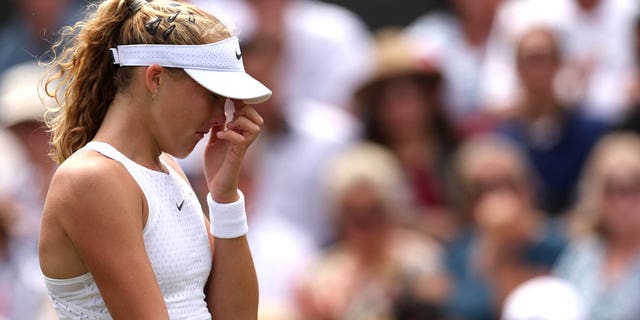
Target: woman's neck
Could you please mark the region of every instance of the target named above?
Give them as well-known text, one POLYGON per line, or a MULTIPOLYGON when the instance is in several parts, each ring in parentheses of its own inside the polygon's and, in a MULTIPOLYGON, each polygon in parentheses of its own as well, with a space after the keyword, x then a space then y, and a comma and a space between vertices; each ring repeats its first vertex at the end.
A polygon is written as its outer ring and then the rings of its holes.
POLYGON ((124 94, 117 94, 109 108, 101 125, 93 140, 110 144, 120 152, 130 159, 139 164, 154 170, 164 171, 164 168, 159 159, 162 151, 157 142, 153 137, 149 123, 150 116, 146 111, 149 107, 145 107, 143 101, 138 101, 124 94))
POLYGON ((607 243, 607 251, 614 255, 621 256, 634 256, 640 253, 640 235, 635 233, 624 236, 610 237, 607 243))
POLYGON ((525 117, 530 120, 536 120, 542 118, 549 118, 558 116, 561 114, 561 110, 560 105, 557 99, 551 95, 529 95, 526 100, 523 104, 525 117))
POLYGON ((492 27, 494 18, 493 15, 486 15, 482 16, 479 16, 463 18, 461 19, 461 23, 465 38, 466 42, 472 47, 481 49, 485 47, 488 38, 492 27))
POLYGON ((438 142, 434 136, 429 134, 414 135, 411 139, 406 138, 399 141, 391 142, 390 147, 399 157, 401 162, 408 167, 423 167, 431 162, 431 160, 435 158, 438 148, 438 142))

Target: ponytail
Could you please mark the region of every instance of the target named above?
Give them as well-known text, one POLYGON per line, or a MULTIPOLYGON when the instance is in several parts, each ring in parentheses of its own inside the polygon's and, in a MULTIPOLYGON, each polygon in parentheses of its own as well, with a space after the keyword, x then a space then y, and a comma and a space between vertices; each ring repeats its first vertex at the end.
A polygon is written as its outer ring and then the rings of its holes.
POLYGON ((95 137, 117 92, 126 88, 131 79, 131 68, 121 68, 114 65, 110 50, 118 45, 135 44, 200 44, 212 42, 230 37, 230 33, 218 19, 192 5, 180 2, 164 0, 149 2, 142 0, 107 0, 99 4, 93 4, 88 7, 89 14, 86 19, 61 30, 60 40, 52 46, 54 57, 48 64, 50 68, 50 75, 45 81, 45 91, 49 97, 55 98, 57 106, 48 110, 45 122, 52 133, 50 156, 59 164, 95 137), (154 26, 157 32, 148 32, 149 25, 152 21, 156 22, 154 26), (171 15, 172 19, 165 19, 171 15))

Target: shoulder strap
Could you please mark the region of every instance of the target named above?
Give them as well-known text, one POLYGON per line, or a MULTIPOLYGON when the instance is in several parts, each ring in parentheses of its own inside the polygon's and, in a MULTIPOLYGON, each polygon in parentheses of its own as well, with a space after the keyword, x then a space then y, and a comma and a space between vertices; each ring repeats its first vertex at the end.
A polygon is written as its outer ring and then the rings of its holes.
POLYGON ((157 206, 152 187, 147 180, 141 166, 130 159, 120 152, 115 148, 107 143, 103 142, 91 141, 84 146, 81 150, 88 150, 97 152, 113 160, 120 162, 140 188, 143 193, 148 209, 148 218, 144 228, 145 236, 148 230, 153 229, 148 227, 155 225, 156 215, 155 213, 157 206))
POLYGON ((91 141, 85 145, 82 149, 87 150, 95 151, 107 157, 115 160, 122 163, 128 170, 132 161, 112 146, 107 143, 94 141, 91 141))

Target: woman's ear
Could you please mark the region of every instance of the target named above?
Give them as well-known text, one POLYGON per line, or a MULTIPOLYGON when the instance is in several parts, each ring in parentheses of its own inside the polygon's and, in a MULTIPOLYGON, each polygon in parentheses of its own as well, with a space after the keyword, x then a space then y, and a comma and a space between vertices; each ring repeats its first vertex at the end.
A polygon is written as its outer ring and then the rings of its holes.
POLYGON ((160 85, 160 75, 164 72, 164 68, 157 64, 154 64, 147 67, 145 74, 145 84, 151 95, 154 99, 160 85))

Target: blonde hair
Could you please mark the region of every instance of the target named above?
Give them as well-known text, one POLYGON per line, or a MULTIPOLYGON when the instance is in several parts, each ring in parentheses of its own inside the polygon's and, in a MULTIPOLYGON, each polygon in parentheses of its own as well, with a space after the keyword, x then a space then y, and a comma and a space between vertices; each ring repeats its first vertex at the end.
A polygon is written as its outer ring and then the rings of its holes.
POLYGON ((456 197, 455 201, 460 210, 464 210, 468 209, 469 203, 468 195, 469 187, 469 180, 473 174, 484 171, 485 167, 496 165, 501 166, 520 183, 527 183, 533 190, 536 185, 536 178, 533 173, 531 165, 525 154, 524 150, 514 143, 506 138, 496 134, 482 134, 469 139, 457 150, 454 161, 455 179, 456 187, 463 192, 456 192, 456 197))
POLYGON ((587 236, 597 234, 606 236, 602 220, 602 209, 604 204, 603 193, 605 181, 611 171, 620 169, 627 170, 634 170, 640 174, 640 136, 632 132, 610 133, 600 140, 593 150, 583 172, 580 182, 579 197, 572 221, 572 230, 573 236, 587 236))
MULTIPOLYGON (((409 210, 411 201, 410 192, 399 162, 389 150, 378 144, 366 142, 362 142, 351 146, 342 151, 331 160, 326 169, 325 182, 329 199, 333 206, 333 211, 337 214, 339 205, 347 191, 363 182, 370 184, 393 210, 393 217, 402 220, 409 210)), ((339 219, 337 216, 332 219, 339 219)))
POLYGON ((45 90, 48 96, 55 98, 57 107, 48 109, 46 123, 52 134, 50 155, 59 164, 92 139, 98 130, 116 93, 127 87, 131 78, 131 68, 122 68, 114 65, 110 49, 118 45, 139 44, 170 44, 191 45, 209 43, 231 37, 231 33, 223 23, 212 15, 190 4, 176 1, 158 0, 148 2, 144 0, 108 0, 88 6, 88 17, 72 26, 65 27, 61 32, 60 39, 51 49, 56 56, 48 64, 51 72, 45 82, 45 90))

